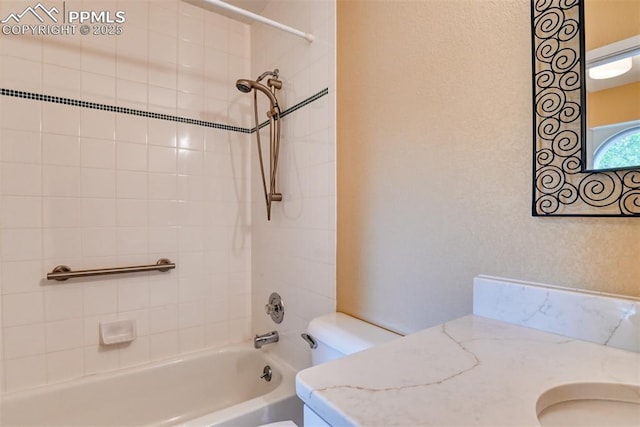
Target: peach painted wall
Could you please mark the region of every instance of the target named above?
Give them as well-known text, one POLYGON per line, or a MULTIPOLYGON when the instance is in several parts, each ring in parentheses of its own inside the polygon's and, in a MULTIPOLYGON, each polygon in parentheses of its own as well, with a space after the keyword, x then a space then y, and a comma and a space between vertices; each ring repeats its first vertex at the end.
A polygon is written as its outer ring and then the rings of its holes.
MULTIPOLYGON (((585 0, 585 31, 586 50, 594 49, 635 36, 640 35, 640 2, 633 0, 585 0)), ((596 92, 587 93, 589 106, 587 110, 589 127, 593 127, 640 119, 640 83, 636 82, 622 86, 596 92)))
POLYGON ((585 10, 584 14, 586 35, 585 34, 586 50, 594 49, 617 41, 626 39, 640 34, 640 3, 636 0, 585 0, 585 10))
POLYGON ((640 82, 633 83, 595 92, 588 93, 587 97, 589 107, 587 110, 589 127, 593 127, 629 121, 640 120, 640 82))
POLYGON ((517 0, 434 0, 426 1, 338 1, 337 148, 338 200, 337 290, 338 309, 400 332, 410 332, 471 313, 472 280, 478 273, 636 296, 640 296, 640 220, 619 218, 537 218, 531 216, 532 154, 532 130, 530 2, 517 0))

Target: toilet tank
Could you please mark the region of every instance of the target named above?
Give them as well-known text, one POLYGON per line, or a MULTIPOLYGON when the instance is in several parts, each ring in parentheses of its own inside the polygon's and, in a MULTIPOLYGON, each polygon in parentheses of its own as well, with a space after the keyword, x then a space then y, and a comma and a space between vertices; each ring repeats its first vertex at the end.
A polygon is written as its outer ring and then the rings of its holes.
POLYGON ((342 313, 332 313, 312 319, 308 327, 308 332, 317 342, 317 348, 312 350, 312 365, 316 365, 367 349, 375 345, 384 343, 400 337, 399 335, 342 313))

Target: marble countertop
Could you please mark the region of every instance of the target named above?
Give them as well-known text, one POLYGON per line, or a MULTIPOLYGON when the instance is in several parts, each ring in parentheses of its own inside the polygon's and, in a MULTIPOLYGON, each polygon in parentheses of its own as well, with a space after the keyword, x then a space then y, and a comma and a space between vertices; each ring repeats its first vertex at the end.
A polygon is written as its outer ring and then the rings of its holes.
POLYGON ((640 386, 640 354, 574 339, 478 316, 472 315, 421 331, 362 352, 299 372, 296 379, 297 394, 313 410, 333 426, 353 425, 368 426, 412 425, 489 426, 538 426, 536 403, 540 395, 548 389, 565 383, 588 382, 622 383, 640 386))

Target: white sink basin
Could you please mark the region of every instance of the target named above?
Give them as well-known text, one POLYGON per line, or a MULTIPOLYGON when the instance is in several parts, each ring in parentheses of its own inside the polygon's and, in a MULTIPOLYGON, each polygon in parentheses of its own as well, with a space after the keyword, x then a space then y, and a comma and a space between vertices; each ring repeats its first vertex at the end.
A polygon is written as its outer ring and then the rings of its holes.
POLYGON ((543 393, 538 400, 537 405, 538 420, 542 426, 612 426, 640 426, 640 387, 630 385, 602 383, 576 383, 557 386, 543 393))

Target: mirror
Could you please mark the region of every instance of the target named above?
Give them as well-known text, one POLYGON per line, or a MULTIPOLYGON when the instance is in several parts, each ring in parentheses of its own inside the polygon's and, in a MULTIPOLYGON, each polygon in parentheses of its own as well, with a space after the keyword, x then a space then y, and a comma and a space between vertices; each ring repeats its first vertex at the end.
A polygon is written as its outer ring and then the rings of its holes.
POLYGON ((587 102, 587 73, 584 37, 584 0, 531 0, 532 28, 534 136, 532 211, 533 216, 640 216, 640 167, 619 167, 596 171, 589 168, 586 162, 587 139, 587 116, 589 109, 587 102))
POLYGON ((586 78, 586 126, 583 141, 583 170, 607 170, 621 168, 640 167, 640 0, 584 0, 584 31, 586 78))

